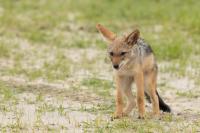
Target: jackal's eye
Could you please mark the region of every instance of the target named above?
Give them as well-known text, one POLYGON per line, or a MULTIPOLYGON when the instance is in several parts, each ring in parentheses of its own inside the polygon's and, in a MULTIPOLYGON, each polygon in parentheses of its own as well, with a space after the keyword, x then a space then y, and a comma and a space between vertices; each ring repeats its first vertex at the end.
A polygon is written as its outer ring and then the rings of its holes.
POLYGON ((126 54, 128 52, 121 52, 120 55, 122 56, 126 54))
POLYGON ((109 53, 111 57, 112 56, 115 54, 112 52, 109 53))

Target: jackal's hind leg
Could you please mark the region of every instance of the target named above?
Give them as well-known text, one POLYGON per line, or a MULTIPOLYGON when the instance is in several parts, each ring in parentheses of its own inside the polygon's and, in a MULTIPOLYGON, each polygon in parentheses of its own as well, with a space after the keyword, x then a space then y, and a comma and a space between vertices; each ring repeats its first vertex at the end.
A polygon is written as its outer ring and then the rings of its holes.
POLYGON ((154 115, 158 115, 160 114, 159 103, 158 97, 156 93, 156 82, 157 78, 156 80, 157 73, 156 71, 152 71, 150 72, 146 75, 145 76, 145 84, 147 84, 146 87, 147 85, 147 90, 151 100, 153 109, 153 113, 154 115))
POLYGON ((127 99, 127 103, 126 107, 123 112, 124 115, 128 115, 136 105, 135 100, 135 98, 132 93, 131 88, 129 88, 125 90, 124 93, 126 95, 127 99))

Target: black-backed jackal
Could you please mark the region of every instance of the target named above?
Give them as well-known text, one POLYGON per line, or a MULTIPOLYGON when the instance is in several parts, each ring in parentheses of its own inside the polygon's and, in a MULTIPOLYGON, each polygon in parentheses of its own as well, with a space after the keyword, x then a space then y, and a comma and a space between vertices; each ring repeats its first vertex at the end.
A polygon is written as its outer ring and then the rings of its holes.
POLYGON ((133 95, 131 91, 131 86, 134 81, 136 83, 137 91, 137 102, 139 113, 139 118, 144 118, 145 110, 144 95, 146 95, 149 100, 152 104, 153 108, 153 114, 159 116, 161 109, 165 112, 171 112, 170 106, 166 105, 159 95, 156 89, 157 73, 158 70, 155 58, 152 50, 150 46, 141 38, 140 39, 140 34, 139 30, 135 30, 127 36, 119 37, 115 34, 103 26, 97 23, 96 27, 103 36, 107 41, 109 43, 108 48, 108 52, 115 71, 116 89, 116 107, 115 118, 120 118, 120 117, 128 115, 136 105, 135 101, 135 97, 133 95), (127 96, 127 103, 125 109, 123 109, 123 95, 127 96))

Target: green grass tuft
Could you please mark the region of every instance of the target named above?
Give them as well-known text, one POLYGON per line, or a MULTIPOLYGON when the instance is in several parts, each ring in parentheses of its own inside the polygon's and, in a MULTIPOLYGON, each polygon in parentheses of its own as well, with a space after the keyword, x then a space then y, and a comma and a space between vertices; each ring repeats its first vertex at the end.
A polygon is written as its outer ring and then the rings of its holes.
POLYGON ((95 78, 92 78, 88 79, 84 79, 81 84, 88 87, 90 89, 94 92, 101 96, 108 96, 110 95, 109 91, 113 88, 113 83, 109 81, 95 78))

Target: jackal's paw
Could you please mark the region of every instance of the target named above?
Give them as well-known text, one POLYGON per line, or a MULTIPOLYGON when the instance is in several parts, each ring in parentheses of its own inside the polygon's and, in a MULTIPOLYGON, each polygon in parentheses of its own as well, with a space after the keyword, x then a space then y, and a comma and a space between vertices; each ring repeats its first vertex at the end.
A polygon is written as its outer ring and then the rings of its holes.
POLYGON ((113 118, 116 119, 122 118, 123 117, 123 113, 114 113, 114 114, 113 118))
POLYGON ((150 116, 156 118, 160 118, 160 112, 154 112, 150 113, 150 116))
POLYGON ((129 114, 130 113, 124 112, 122 114, 123 117, 127 117, 129 114))
POLYGON ((157 120, 161 120, 161 117, 159 113, 152 113, 152 115, 153 119, 157 120))
POLYGON ((144 119, 144 116, 138 116, 138 119, 144 119))
POLYGON ((138 119, 144 119, 145 118, 143 114, 142 116, 141 113, 138 117, 138 119))
POLYGON ((123 117, 124 116, 126 115, 122 113, 124 112, 115 112, 111 119, 111 120, 115 119, 119 119, 123 117))
POLYGON ((156 115, 156 117, 155 115, 153 119, 157 120, 161 120, 162 119, 160 115, 156 115))

